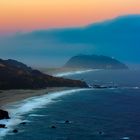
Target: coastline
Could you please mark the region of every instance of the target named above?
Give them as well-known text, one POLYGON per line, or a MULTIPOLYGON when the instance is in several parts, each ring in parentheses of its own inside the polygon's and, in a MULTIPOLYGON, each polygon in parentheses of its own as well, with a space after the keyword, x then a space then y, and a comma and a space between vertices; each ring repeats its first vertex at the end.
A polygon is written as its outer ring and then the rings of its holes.
POLYGON ((0 108, 4 108, 4 106, 5 106, 12 103, 24 100, 25 99, 36 96, 44 95, 48 95, 46 94, 53 92, 61 91, 69 89, 73 89, 75 88, 61 87, 51 87, 49 88, 37 90, 15 90, 17 89, 13 90, 0 90, 0 108))
MULTIPOLYGON (((47 95, 49 93, 57 92, 61 91, 68 90, 76 89, 76 87, 47 87, 49 88, 35 90, 29 89, 22 89, 6 90, 0 90, 0 108, 4 108, 7 105, 12 103, 21 101, 28 98, 36 96, 47 95)), ((60 77, 66 76, 68 75, 81 73, 93 71, 95 70, 90 70, 84 69, 80 70, 76 69, 69 69, 61 70, 63 69, 56 70, 56 69, 54 70, 58 72, 56 72, 52 71, 52 75, 54 75, 60 77)), ((47 73, 45 69, 44 73, 47 73)))
MULTIPOLYGON (((13 134, 15 129, 14 128, 18 125, 25 121, 23 117, 23 115, 29 113, 35 109, 38 108, 42 108, 43 106, 48 104, 48 105, 54 102, 54 99, 56 99, 60 97, 65 95, 69 95, 76 92, 87 90, 88 89, 82 88, 68 88, 62 87, 64 88, 53 88, 38 90, 37 91, 31 90, 13 90, 3 92, 3 94, 5 94, 6 95, 2 98, 0 98, 0 101, 2 100, 1 105, 3 105, 3 109, 7 111, 8 111, 10 118, 9 120, 3 119, 5 120, 0 120, 0 124, 4 124, 7 128, 6 130, 5 128, 0 130, 0 140, 2 140, 9 132, 9 134, 13 134), (10 91, 13 95, 7 98, 7 94, 9 94, 10 91), (6 94, 4 93, 8 93, 6 94), (24 96, 23 94, 24 92, 24 96), (7 99, 3 99, 5 98, 7 99)), ((16 128, 17 132, 19 131, 16 128)), ((28 121, 27 119, 26 121, 28 121)))
MULTIPOLYGON (((4 124, 7 128, 8 129, 1 129, 0 132, 0 140, 8 134, 8 133, 13 134, 15 126, 19 125, 20 123, 24 122, 24 118, 23 120, 22 115, 26 114, 39 107, 40 108, 41 108, 45 105, 52 103, 54 99, 58 98, 64 95, 68 95, 73 93, 85 90, 88 90, 88 88, 69 87, 48 87, 50 88, 35 90, 23 90, 25 89, 20 90, 14 89, 16 90, 0 90, 0 109, 5 110, 3 111, 8 111, 8 113, 11 119, 10 119, 7 121, 6 119, 2 120, 0 120, 0 124, 4 124)), ((75 75, 75 72, 74 73, 75 75)), ((18 130, 17 131, 18 133, 18 130)))

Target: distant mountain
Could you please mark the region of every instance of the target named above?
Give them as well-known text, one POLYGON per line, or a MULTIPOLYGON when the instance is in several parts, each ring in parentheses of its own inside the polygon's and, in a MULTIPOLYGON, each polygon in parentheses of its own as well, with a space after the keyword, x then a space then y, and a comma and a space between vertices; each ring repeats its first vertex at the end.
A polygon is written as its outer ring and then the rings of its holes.
POLYGON ((64 67, 75 68, 87 68, 102 69, 128 69, 128 67, 124 64, 117 60, 116 59, 101 55, 100 56, 96 55, 77 55, 79 56, 75 56, 70 59, 64 66, 64 67))
POLYGON ((37 70, 35 70, 31 68, 20 62, 14 60, 8 59, 10 60, 4 60, 0 59, 0 88, 1 90, 10 89, 37 89, 51 87, 87 87, 87 84, 84 82, 77 80, 73 80, 61 78, 57 78, 49 75, 44 74, 37 70))

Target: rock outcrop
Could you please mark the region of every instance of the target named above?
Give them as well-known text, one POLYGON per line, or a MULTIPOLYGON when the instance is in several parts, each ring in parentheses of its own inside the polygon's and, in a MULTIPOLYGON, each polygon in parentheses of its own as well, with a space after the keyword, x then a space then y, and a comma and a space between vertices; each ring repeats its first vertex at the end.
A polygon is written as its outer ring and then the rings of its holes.
POLYGON ((0 109, 0 120, 5 119, 10 119, 9 114, 7 111, 3 110, 0 109))

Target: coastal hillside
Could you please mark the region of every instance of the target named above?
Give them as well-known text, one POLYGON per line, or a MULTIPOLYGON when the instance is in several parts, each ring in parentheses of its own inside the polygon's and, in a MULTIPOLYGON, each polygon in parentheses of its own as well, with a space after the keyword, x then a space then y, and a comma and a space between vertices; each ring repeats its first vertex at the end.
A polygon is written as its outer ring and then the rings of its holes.
POLYGON ((10 60, 4 60, 0 59, 0 90, 13 89, 37 89, 51 87, 87 87, 87 84, 84 82, 77 80, 73 80, 61 78, 57 78, 43 73, 37 70, 35 70, 30 67, 29 67, 22 63, 14 60, 8 59, 10 60))
POLYGON ((75 56, 70 59, 64 66, 64 67, 73 68, 86 68, 101 69, 128 69, 128 67, 124 64, 121 62, 117 60, 116 59, 101 55, 100 56, 98 55, 77 55, 79 56, 75 56))

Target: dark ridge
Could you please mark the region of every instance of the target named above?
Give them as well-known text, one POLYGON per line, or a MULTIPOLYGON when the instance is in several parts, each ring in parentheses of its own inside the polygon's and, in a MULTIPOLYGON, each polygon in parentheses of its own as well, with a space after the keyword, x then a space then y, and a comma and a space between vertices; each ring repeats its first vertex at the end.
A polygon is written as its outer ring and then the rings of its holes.
POLYGON ((14 60, 8 59, 10 60, 4 60, 0 59, 0 88, 1 90, 12 89, 38 89, 50 87, 88 87, 86 83, 82 81, 77 80, 73 80, 61 78, 54 77, 43 73, 37 70, 35 70, 30 67, 29 67, 22 63, 14 60))

